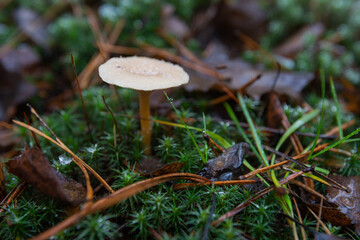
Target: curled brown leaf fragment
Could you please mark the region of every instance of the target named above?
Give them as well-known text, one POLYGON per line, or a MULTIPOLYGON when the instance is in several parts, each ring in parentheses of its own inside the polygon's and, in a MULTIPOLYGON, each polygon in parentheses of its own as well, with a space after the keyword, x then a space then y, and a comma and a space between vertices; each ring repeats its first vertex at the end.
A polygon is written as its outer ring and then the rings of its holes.
POLYGON ((183 163, 179 162, 174 162, 166 164, 165 165, 159 161, 159 159, 153 157, 149 157, 147 158, 142 160, 141 163, 136 165, 135 167, 135 171, 140 173, 140 175, 145 176, 151 176, 156 177, 154 176, 159 176, 171 173, 178 173, 182 169, 183 163))
POLYGON ((24 150, 21 155, 10 161, 7 164, 10 173, 15 175, 51 197, 75 206, 85 200, 86 189, 79 183, 74 180, 67 177, 58 172, 52 167, 42 151, 37 148, 31 148, 26 145, 24 150))

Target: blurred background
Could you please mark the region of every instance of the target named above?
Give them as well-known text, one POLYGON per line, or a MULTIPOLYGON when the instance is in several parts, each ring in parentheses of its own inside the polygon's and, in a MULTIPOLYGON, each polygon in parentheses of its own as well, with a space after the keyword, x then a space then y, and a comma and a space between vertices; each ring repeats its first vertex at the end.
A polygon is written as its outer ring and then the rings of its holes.
MULTIPOLYGON (((37 1, 15 0, 2 0, 0 4, 0 120, 5 122, 16 116, 20 117, 25 109, 24 103, 30 102, 43 112, 62 107, 72 96, 75 84, 73 68, 71 62, 71 53, 74 58, 82 89, 99 83, 97 67, 110 56, 129 55, 146 55, 168 60, 181 64, 192 58, 180 49, 186 48, 208 66, 217 67, 224 78, 229 79, 228 86, 233 90, 237 90, 259 73, 263 73, 263 79, 247 90, 252 97, 259 97, 268 90, 276 70, 276 61, 282 65, 283 73, 277 85, 277 91, 293 96, 301 97, 301 92, 305 86, 316 87, 317 72, 321 68, 329 76, 334 78, 340 95, 348 111, 359 113, 360 101, 358 91, 360 83, 359 67, 360 59, 360 1, 354 0, 327 1, 323 0, 281 0, 277 1, 251 0, 234 1, 216 0, 207 1, 203 0, 119 0, 89 1, 73 0, 61 1, 57 0, 37 1), (182 55, 181 59, 174 59, 174 55, 182 55)), ((191 84, 186 87, 187 91, 207 91, 216 88, 216 81, 209 76, 190 69, 191 84)))

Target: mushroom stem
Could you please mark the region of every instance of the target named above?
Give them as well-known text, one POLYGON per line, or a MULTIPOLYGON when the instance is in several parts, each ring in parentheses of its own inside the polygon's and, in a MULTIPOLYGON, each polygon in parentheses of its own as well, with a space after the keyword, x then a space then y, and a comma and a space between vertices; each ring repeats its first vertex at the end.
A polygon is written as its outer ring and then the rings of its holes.
POLYGON ((142 142, 145 148, 145 154, 148 156, 152 155, 151 154, 151 136, 152 130, 150 118, 150 104, 149 99, 151 92, 152 91, 144 91, 138 90, 139 96, 139 107, 141 131, 142 138, 142 142))

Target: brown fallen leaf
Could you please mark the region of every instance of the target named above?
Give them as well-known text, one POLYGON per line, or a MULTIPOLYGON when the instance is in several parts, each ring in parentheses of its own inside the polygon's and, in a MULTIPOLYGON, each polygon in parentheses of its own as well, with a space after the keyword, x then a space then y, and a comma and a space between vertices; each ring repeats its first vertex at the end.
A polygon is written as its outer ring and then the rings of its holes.
POLYGON ((6 51, 6 53, 0 56, 0 76, 1 74, 0 83, 1 86, 0 91, 0 120, 5 121, 9 120, 15 110, 15 105, 19 104, 25 101, 36 93, 36 87, 29 83, 25 81, 22 75, 25 69, 35 65, 39 62, 39 57, 34 50, 27 46, 21 46, 16 49, 12 50, 6 51))
POLYGON ((355 225, 355 230, 358 235, 360 234, 360 185, 358 184, 360 180, 360 176, 351 176, 347 177, 343 176, 333 175, 331 178, 341 184, 348 188, 348 192, 339 190, 334 188, 327 188, 327 197, 329 201, 337 205, 339 211, 343 214, 347 216, 351 221, 351 223, 355 225))
MULTIPOLYGON (((255 67, 239 58, 231 59, 228 51, 225 46, 218 42, 214 42, 210 44, 207 56, 203 60, 206 64, 214 69, 218 66, 223 65, 227 67, 216 71, 222 76, 224 85, 231 90, 236 91, 240 89, 252 79, 260 74, 263 76, 246 89, 246 93, 252 97, 258 99, 264 94, 273 90, 279 94, 284 94, 294 99, 301 98, 301 92, 303 89, 314 77, 313 73, 301 72, 289 72, 283 71, 279 77, 276 85, 274 89, 272 89, 274 80, 278 72, 274 71, 264 71, 255 67)), ((187 71, 191 74, 190 82, 184 86, 187 91, 207 91, 213 88, 218 88, 218 80, 214 78, 189 70, 187 71)))
MULTIPOLYGON (((339 209, 337 209, 336 205, 331 205, 333 206, 322 206, 322 216, 329 222, 337 226, 347 226, 351 225, 351 220, 339 211, 339 209)), ((307 206, 315 212, 317 213, 319 212, 320 206, 319 204, 311 203, 306 203, 307 206)))
POLYGON ((24 150, 21 155, 10 161, 7 164, 10 173, 15 175, 51 197, 73 205, 76 205, 85 200, 86 190, 82 185, 74 180, 67 177, 56 171, 50 164, 46 157, 38 148, 31 148, 26 145, 24 150))
POLYGON ((147 158, 142 160, 140 164, 136 164, 134 169, 135 171, 140 173, 140 175, 145 176, 150 176, 154 177, 155 176, 159 176, 171 173, 179 173, 183 165, 183 163, 179 162, 174 162, 166 164, 161 163, 160 160, 154 157, 149 157, 147 158))
MULTIPOLYGON (((322 216, 328 221, 334 225, 341 226, 345 226, 354 225, 356 234, 360 235, 360 186, 357 184, 360 180, 360 176, 353 176, 347 177, 334 175, 329 178, 348 188, 348 192, 334 188, 328 186, 327 193, 327 199, 322 207, 322 216)), ((319 212, 320 206, 318 203, 313 202, 309 202, 310 197, 302 196, 301 198, 306 204, 309 207, 315 212, 319 212)))
POLYGON ((204 167, 198 174, 207 178, 213 181, 223 181, 236 180, 240 176, 241 172, 240 166, 242 165, 244 158, 248 152, 250 147, 248 143, 242 142, 231 147, 225 150, 222 154, 217 157, 213 159, 208 160, 204 167))
POLYGON ((295 55, 304 47, 305 43, 304 39, 307 35, 311 34, 312 35, 317 39, 324 33, 325 29, 325 28, 324 24, 320 22, 317 22, 310 25, 304 27, 300 29, 300 30, 290 37, 284 42, 282 44, 275 48, 274 53, 287 57, 291 57, 295 55))
POLYGON ((47 50, 49 50, 49 34, 47 31, 46 24, 43 18, 38 14, 35 11, 28 9, 20 7, 20 8, 16 9, 14 13, 14 18, 20 30, 26 34, 30 39, 40 46, 47 50))
POLYGON ((259 1, 249 0, 243 0, 241 1, 220 1, 217 14, 214 20, 214 24, 217 32, 219 32, 222 39, 233 47, 238 47, 240 44, 235 35, 236 32, 242 32, 247 35, 255 39, 257 39, 266 32, 266 14, 262 8, 259 1))
POLYGON ((166 32, 173 35, 178 39, 184 39, 190 34, 190 30, 186 23, 176 16, 174 6, 170 4, 165 4, 162 8, 161 19, 161 29, 166 32))

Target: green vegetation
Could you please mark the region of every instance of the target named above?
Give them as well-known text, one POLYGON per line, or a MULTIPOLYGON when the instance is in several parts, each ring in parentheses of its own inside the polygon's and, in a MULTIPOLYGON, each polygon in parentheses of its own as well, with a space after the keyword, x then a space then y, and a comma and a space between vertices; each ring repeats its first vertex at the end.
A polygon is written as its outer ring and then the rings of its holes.
MULTIPOLYGON (((213 115, 214 107, 205 105, 219 95, 185 93, 181 88, 173 92, 167 102, 168 114, 155 113, 153 119, 171 122, 174 126, 153 122, 152 154, 165 164, 178 161, 183 164, 182 172, 196 173, 203 168, 206 161, 216 156, 202 136, 207 132, 222 147, 226 148, 238 142, 248 142, 252 149, 242 167, 244 174, 255 168, 274 164, 268 160, 270 155, 261 145, 268 145, 283 153, 292 145, 287 139, 293 131, 320 135, 357 117, 346 110, 332 80, 325 88, 325 77, 322 77, 322 97, 314 91, 304 94, 304 99, 315 110, 310 112, 290 100, 282 106, 291 126, 285 134, 272 137, 259 130, 257 126, 264 126, 266 121, 264 111, 267 103, 239 95, 239 106, 232 101, 218 106, 220 110, 213 115), (248 122, 250 128, 241 127, 239 122, 248 122), (173 105, 174 100, 182 103, 178 108, 173 105)), ((200 186, 174 191, 172 182, 159 185, 136 195, 102 212, 88 216, 79 223, 56 235, 52 239, 119 239, 125 236, 132 240, 152 238, 152 228, 165 239, 201 239, 209 216, 215 220, 259 192, 257 184, 247 188, 234 185, 224 186, 200 186), (211 217, 212 193, 216 196, 215 212, 211 217)), ((63 109, 41 116, 60 140, 104 178, 110 177, 111 187, 116 190, 147 178, 134 171, 135 165, 145 158, 137 115, 137 95, 134 90, 94 86, 82 91, 91 132, 88 134, 80 98, 76 97, 63 109), (102 96, 114 114, 120 133, 114 126, 114 120, 104 104, 102 96)), ((341 56, 334 55, 333 44, 328 43, 315 47, 314 36, 306 36, 306 45, 295 57, 292 65, 286 67, 293 70, 312 71, 323 69, 327 76, 343 77, 360 87, 359 71, 355 66, 360 64, 360 41, 355 40, 360 33, 359 1, 304 1, 296 0, 267 1, 263 7, 269 10, 269 32, 261 40, 262 47, 269 51, 292 34, 292 29, 321 20, 327 23, 325 36, 329 39, 339 34, 341 44, 345 49, 341 56)), ((129 47, 144 42, 163 48, 170 46, 155 33, 160 23, 159 17, 162 4, 169 3, 174 6, 178 15, 188 24, 197 9, 205 6, 207 1, 146 0, 142 1, 121 1, 107 0, 102 3, 98 10, 102 21, 113 24, 120 18, 127 20, 118 42, 129 47)), ((279 196, 273 192, 252 203, 238 214, 216 226, 210 227, 209 239, 240 239, 243 233, 257 239, 292 239, 294 229, 300 234, 300 227, 291 224, 279 213, 285 213, 298 219, 289 193, 279 196)), ((62 221, 69 215, 71 210, 57 201, 45 196, 29 185, 16 202, 6 206, 0 217, 0 239, 23 239, 35 236, 62 221)), ((75 17, 66 13, 57 18, 49 26, 50 33, 59 51, 60 59, 56 69, 71 65, 69 54, 74 54, 78 70, 83 69, 97 51, 94 37, 85 15, 75 17)), ((360 175, 358 139, 354 135, 360 131, 354 126, 339 132, 341 137, 331 140, 322 140, 332 146, 339 146, 350 154, 346 155, 325 150, 320 154, 314 152, 310 158, 312 165, 346 176, 360 175), (322 159, 336 159, 336 166, 322 159)), ((86 185, 83 174, 68 154, 47 140, 39 137, 42 150, 56 170, 86 185)), ((290 170, 300 170, 295 167, 289 170, 273 170, 262 176, 267 185, 276 185, 289 174, 290 170)), ((331 233, 348 238, 356 238, 356 234, 348 229, 327 224, 331 233)), ((31 133, 20 126, 17 133, 30 146, 36 145, 31 133)), ((7 191, 13 189, 21 180, 5 171, 7 191)), ((14 30, 13 26, 0 27, 0 43, 4 43, 14 30)), ((315 137, 298 136, 304 148, 312 149, 315 137)), ((32 115, 32 125, 51 137, 49 131, 32 115)), ((45 5, 28 3, 25 5, 43 14, 46 10, 45 5)), ((315 229, 316 221, 308 214, 303 217, 304 224, 315 229)), ((254 62, 258 52, 246 52, 244 56, 254 62)), ((316 183, 316 190, 326 195, 323 184, 316 183)), ((26 1, 18 0, 11 3, 13 9, 26 1)), ((94 188, 100 184, 92 177, 91 183, 94 188)), ((105 196, 105 192, 101 189, 96 198, 105 196)), ((7 17, 5 13, 0 13, 0 22, 7 17)))

